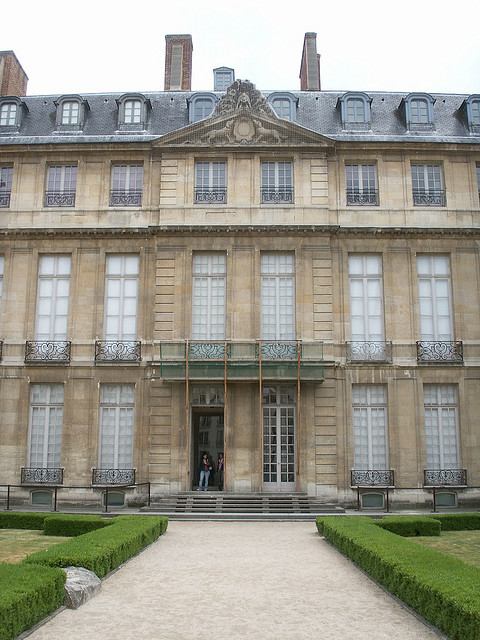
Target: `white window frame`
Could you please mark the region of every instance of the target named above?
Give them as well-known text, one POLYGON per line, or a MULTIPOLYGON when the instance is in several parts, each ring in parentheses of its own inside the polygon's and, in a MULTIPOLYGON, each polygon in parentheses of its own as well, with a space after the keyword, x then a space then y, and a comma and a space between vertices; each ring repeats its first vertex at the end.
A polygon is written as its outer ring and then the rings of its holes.
POLYGON ((44 254, 39 256, 36 314, 36 325, 35 336, 38 341, 67 341, 68 328, 71 267, 71 256, 66 254, 44 254), (49 326, 44 328, 44 322, 49 326), (51 293, 47 295, 50 287, 51 293), (47 265, 51 262, 51 268, 47 265))
POLYGON ((211 116, 215 108, 215 96, 206 94, 208 95, 198 95, 193 97, 190 103, 190 122, 193 123, 203 120, 211 116))
POLYGON ((348 97, 345 101, 345 124, 364 124, 368 122, 367 111, 367 107, 366 103, 364 99, 360 97, 348 97))
POLYGON ((123 117, 124 124, 141 124, 143 120, 142 115, 143 108, 143 104, 141 100, 137 98, 126 98, 123 103, 123 117))
POLYGON ((270 204, 275 203, 284 204, 282 203, 292 204, 294 199, 293 196, 293 162, 289 160, 284 160, 280 161, 261 161, 261 183, 262 203, 270 204), (279 198, 272 198, 268 192, 279 192, 279 198))
POLYGON ((64 392, 64 384, 32 384, 30 388, 29 431, 28 465, 33 468, 59 468, 61 459, 61 447, 63 424, 64 392), (35 438, 39 438, 42 450, 34 454, 34 447, 33 442, 35 438), (40 425, 35 424, 35 414, 40 415, 40 425), (37 391, 39 395, 44 394, 44 399, 34 399, 37 391), (41 434, 37 434, 37 427, 41 434), (55 398, 55 394, 59 395, 55 398))
POLYGON ((262 252, 261 257, 261 336, 263 341, 290 341, 295 340, 296 332, 295 301, 295 254, 291 252, 262 252))
POLYGON ((144 177, 143 164, 139 163, 117 163, 112 164, 111 177, 111 189, 113 192, 136 193, 142 194, 143 190, 143 179, 144 177))
POLYGON ((409 102, 409 116, 411 124, 431 124, 430 114, 429 101, 425 98, 411 98, 409 102))
POLYGON ((363 164, 352 162, 347 162, 345 166, 345 175, 347 195, 347 204, 349 194, 356 194, 376 197, 378 192, 377 164, 373 163, 363 164))
POLYGON ((226 252, 199 252, 193 254, 192 267, 192 329, 191 334, 193 340, 224 340, 226 333, 226 252))
POLYGON ((99 469, 129 469, 133 467, 135 420, 135 384, 100 384, 99 426, 99 469), (107 430, 112 426, 107 424, 107 415, 113 417, 113 434, 108 434, 107 430), (112 436, 113 448, 107 451, 107 439, 112 436), (126 448, 122 452, 122 445, 126 448), (126 430, 122 434, 122 428, 126 430))
POLYGON ((451 274, 450 259, 448 255, 442 254, 418 254, 416 260, 419 303, 420 335, 422 341, 453 341, 454 337, 451 274), (448 331, 445 330, 445 322, 448 322, 448 331))
POLYGON ((389 466, 388 423, 388 402, 386 385, 354 384, 352 388, 352 418, 354 469, 359 470, 387 470, 389 466), (379 416, 384 416, 380 421, 379 416), (384 426, 379 426, 381 421, 384 426))
POLYGON ((9 195, 11 194, 13 178, 13 166, 0 166, 0 195, 9 195))
POLYGON ((426 462, 428 469, 436 470, 449 469, 458 469, 460 464, 459 427, 458 402, 458 387, 454 384, 424 384, 424 426, 426 462), (449 446, 454 455, 448 456, 449 446), (452 433, 452 419, 453 421, 453 429, 454 433, 452 433))
POLYGON ((385 324, 383 294, 383 273, 382 256, 378 254, 350 254, 348 258, 349 266, 350 304, 351 338, 353 342, 373 341, 384 342, 385 338, 385 324), (358 317, 358 322, 363 324, 363 331, 354 331, 354 326, 358 317), (378 324, 379 330, 375 331, 371 325, 378 324), (376 289, 378 294, 373 296, 372 289, 376 289))
POLYGON ((294 386, 288 385, 275 385, 265 384, 262 390, 263 438, 263 484, 265 489, 271 488, 282 491, 294 490, 295 486, 296 464, 296 427, 296 404, 297 400, 294 386))
POLYGON ((76 194, 77 165, 49 165, 47 168, 46 191, 49 193, 61 193, 76 194))
POLYGON ((60 124, 65 126, 70 125, 80 125, 80 108, 81 106, 78 100, 65 100, 61 105, 61 120, 60 124))
POLYGON ((195 160, 195 202, 203 204, 209 204, 217 202, 223 203, 226 202, 227 176, 227 163, 224 161, 217 161, 195 160), (216 197, 209 198, 209 194, 216 197))
POLYGON ((15 126, 17 123, 18 109, 18 105, 14 102, 5 102, 0 105, 0 126, 15 126))
POLYGON ((104 338, 108 341, 135 341, 137 337, 138 295, 140 258, 138 254, 108 254, 106 258, 105 279, 104 318, 104 338), (118 325, 118 330, 114 331, 110 328, 115 318, 118 325), (127 331, 125 325, 133 321, 132 331, 127 331), (118 288, 118 295, 113 295, 112 290, 118 288), (134 308, 134 312, 127 312, 129 307, 134 308), (118 307, 117 314, 111 311, 118 307))

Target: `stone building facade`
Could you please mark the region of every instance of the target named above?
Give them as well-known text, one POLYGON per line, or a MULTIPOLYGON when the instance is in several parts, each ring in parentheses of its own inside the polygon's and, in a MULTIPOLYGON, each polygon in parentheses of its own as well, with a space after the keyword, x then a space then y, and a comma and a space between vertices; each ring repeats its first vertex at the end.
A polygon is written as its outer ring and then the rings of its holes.
MULTIPOLYGON (((302 492, 335 503, 382 507, 387 499, 399 505, 432 503, 432 495, 445 506, 478 502, 480 482, 480 278, 480 96, 314 91, 260 93, 249 81, 235 80, 225 92, 166 91, 152 94, 37 96, 0 96, 0 340, 0 483, 13 484, 22 499, 42 502, 54 486, 73 487, 69 496, 90 501, 105 486, 150 482, 154 496, 189 491, 197 486, 200 455, 226 453, 225 492, 302 492)), ((136 488, 117 491, 133 501, 136 488)))

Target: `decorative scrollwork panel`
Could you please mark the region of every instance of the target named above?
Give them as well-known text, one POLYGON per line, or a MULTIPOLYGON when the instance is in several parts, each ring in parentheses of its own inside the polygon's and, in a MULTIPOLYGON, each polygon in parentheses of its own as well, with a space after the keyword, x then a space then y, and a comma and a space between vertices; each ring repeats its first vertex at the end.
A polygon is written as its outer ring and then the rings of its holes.
POLYGON ((394 470, 351 470, 351 486, 394 486, 394 470))
POLYGON ((21 468, 21 484, 50 484, 59 485, 63 484, 63 468, 21 468))
POLYGON ((467 484, 466 469, 442 469, 440 470, 424 470, 424 485, 429 486, 463 486, 467 484))
POLYGON ((55 363, 67 363, 70 361, 71 347, 71 341, 27 341, 25 349, 25 362, 30 363, 39 362, 46 363, 50 362, 55 363))
POLYGON ((135 477, 136 469, 99 469, 95 468, 92 472, 92 485, 130 485, 135 484, 135 477))
POLYGON ((141 341, 96 341, 95 346, 95 362, 139 362, 141 359, 141 341))
POLYGON ((111 191, 110 196, 110 206, 141 206, 142 202, 142 191, 111 191))
POLYGON ((298 347, 296 341, 266 341, 260 343, 260 352, 262 360, 297 360, 298 356, 298 347))
POLYGON ((379 341, 353 341, 351 342, 347 342, 347 360, 351 362, 391 362, 392 358, 392 347, 391 342, 379 341))
POLYGON ((75 207, 75 192, 53 192, 49 191, 45 193, 45 207, 75 207))
POLYGON ((190 360, 224 360, 226 353, 226 346, 224 342, 190 342, 188 356, 190 360))
POLYGON ((417 341, 417 360, 420 362, 440 362, 463 363, 463 341, 417 341))

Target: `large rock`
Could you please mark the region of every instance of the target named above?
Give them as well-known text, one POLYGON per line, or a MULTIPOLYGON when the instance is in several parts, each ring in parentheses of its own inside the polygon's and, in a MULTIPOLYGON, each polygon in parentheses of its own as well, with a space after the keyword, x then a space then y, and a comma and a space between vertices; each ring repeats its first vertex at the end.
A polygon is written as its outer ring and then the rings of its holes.
POLYGON ((67 576, 65 587, 65 604, 68 608, 77 609, 100 591, 101 587, 101 580, 91 571, 81 567, 68 567, 63 569, 67 576))

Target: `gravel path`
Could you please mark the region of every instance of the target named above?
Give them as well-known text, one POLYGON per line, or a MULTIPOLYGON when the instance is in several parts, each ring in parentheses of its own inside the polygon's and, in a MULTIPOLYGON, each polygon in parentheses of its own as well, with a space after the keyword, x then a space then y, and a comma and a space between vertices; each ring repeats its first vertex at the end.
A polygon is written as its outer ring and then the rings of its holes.
POLYGON ((66 610, 29 636, 29 640, 92 640, 120 638, 124 640, 167 640, 226 638, 230 640, 293 640, 326 638, 330 640, 432 640, 439 637, 367 578, 316 533, 314 523, 182 522, 170 522, 167 534, 105 581, 100 594, 78 610, 66 610))

